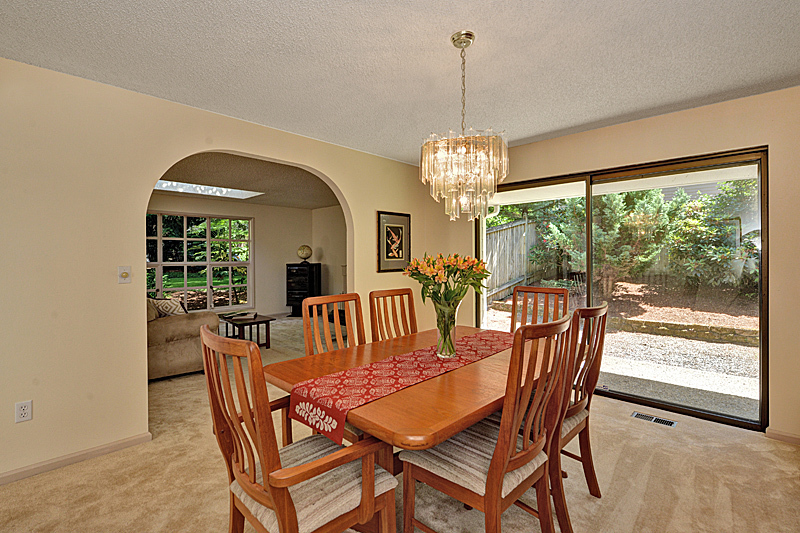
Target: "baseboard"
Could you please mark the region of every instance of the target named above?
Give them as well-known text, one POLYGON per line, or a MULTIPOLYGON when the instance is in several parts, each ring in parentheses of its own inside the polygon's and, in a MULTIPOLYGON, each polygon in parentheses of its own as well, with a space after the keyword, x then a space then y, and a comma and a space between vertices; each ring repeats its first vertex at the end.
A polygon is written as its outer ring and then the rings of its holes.
POLYGON ((797 445, 800 445, 800 436, 782 432, 772 429, 768 427, 765 433, 768 438, 785 442, 797 445))
POLYGON ((151 432, 146 433, 70 454, 17 469, 0 474, 0 486, 42 473, 113 452, 132 446, 151 441, 152 437, 151 432))

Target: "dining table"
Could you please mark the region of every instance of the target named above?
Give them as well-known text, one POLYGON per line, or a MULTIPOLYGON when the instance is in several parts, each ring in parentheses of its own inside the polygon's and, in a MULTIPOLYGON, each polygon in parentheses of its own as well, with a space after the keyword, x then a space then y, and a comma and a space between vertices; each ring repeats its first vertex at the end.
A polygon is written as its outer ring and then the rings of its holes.
MULTIPOLYGON (((511 348, 407 387, 348 411, 345 420, 362 431, 398 448, 409 450, 419 450, 433 447, 502 408, 505 392, 511 348)), ((390 357, 407 353, 436 344, 437 330, 433 329, 395 338, 297 358, 264 366, 265 377, 268 382, 287 392, 297 383, 372 363, 390 357)), ((455 338, 474 334, 485 330, 467 326, 456 326, 455 338)), ((399 465, 396 460, 391 467, 395 473, 399 465)))

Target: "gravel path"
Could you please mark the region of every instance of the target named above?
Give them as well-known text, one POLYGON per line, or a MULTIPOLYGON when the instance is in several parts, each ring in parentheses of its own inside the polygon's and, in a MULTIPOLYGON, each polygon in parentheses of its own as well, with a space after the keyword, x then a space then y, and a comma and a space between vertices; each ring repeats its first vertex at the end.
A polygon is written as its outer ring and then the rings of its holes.
POLYGON ((756 378, 758 377, 759 348, 727 344, 713 343, 674 337, 625 332, 609 332, 606 336, 604 351, 604 356, 608 356, 637 361, 646 361, 663 365, 681 367, 734 376, 756 378))

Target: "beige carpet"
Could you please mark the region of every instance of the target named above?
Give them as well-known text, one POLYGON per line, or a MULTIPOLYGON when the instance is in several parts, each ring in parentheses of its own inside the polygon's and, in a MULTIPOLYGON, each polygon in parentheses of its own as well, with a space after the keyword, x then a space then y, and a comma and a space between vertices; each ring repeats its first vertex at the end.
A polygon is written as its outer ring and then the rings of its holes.
MULTIPOLYGON (((800 447, 768 439, 760 434, 597 397, 593 409, 593 446, 603 498, 589 496, 579 463, 565 458, 567 498, 575 532, 800 532, 800 447), (674 429, 629 417, 634 409, 678 421, 674 429)), ((223 462, 213 436, 203 375, 197 374, 150 383, 150 427, 154 441, 0 487, 0 532, 101 532, 123 530, 150 532, 171 531, 218 532, 227 531, 227 488, 223 462)), ((420 485, 417 492, 417 517, 442 533, 483 532, 483 515, 420 485)), ((273 348, 264 352, 265 363, 303 354, 298 318, 274 322, 273 348)), ((537 521, 514 506, 502 516, 505 532, 538 531, 537 521)), ((402 518, 402 499, 398 493, 398 532, 402 518)))

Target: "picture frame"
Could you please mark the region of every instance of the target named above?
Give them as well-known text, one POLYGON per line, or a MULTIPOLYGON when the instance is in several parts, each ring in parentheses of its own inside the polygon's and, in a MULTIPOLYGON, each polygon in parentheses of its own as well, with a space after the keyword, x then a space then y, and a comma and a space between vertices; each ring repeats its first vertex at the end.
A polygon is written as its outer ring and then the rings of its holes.
POLYGON ((377 232, 378 244, 377 249, 378 255, 377 272, 396 272, 404 270, 410 261, 411 247, 410 214, 393 212, 377 211, 377 232))

